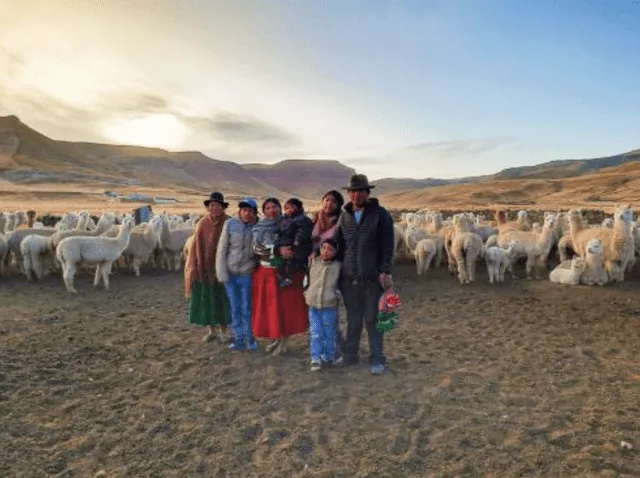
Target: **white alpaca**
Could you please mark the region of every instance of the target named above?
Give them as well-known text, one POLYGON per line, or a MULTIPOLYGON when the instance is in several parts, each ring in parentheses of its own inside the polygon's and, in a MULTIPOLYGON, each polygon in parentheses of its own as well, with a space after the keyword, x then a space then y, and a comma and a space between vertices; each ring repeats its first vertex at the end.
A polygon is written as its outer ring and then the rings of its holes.
POLYGON ((134 229, 131 233, 129 244, 123 253, 123 257, 130 258, 132 267, 136 276, 140 276, 140 266, 148 262, 153 255, 156 248, 159 242, 159 237, 162 226, 162 217, 156 216, 150 221, 146 227, 139 230, 134 229))
POLYGON ((580 278, 580 283, 587 285, 591 285, 596 284, 602 286, 608 282, 608 275, 604 267, 604 253, 605 251, 603 242, 599 239, 595 238, 588 241, 586 248, 585 268, 580 278))
POLYGON ((438 250, 438 246, 434 240, 430 239, 422 239, 417 244, 414 250, 414 254, 417 266, 417 274, 422 275, 427 272, 432 261, 437 254, 438 250))
POLYGON ((499 282, 503 282, 506 269, 511 265, 514 255, 515 250, 519 243, 515 240, 511 240, 506 249, 497 246, 487 247, 485 254, 485 258, 489 280, 490 283, 499 282))
POLYGON ((23 271, 28 281, 33 279, 32 272, 38 280, 43 278, 46 272, 48 272, 50 265, 50 260, 46 261, 46 266, 44 260, 52 257, 48 254, 48 237, 35 234, 31 234, 23 239, 20 245, 20 250, 23 261, 23 271))
POLYGON ((74 287, 73 282, 78 263, 84 262, 97 265, 94 280, 94 286, 98 286, 102 277, 105 289, 109 289, 109 276, 113 262, 118 259, 129 244, 131 230, 134 226, 134 220, 129 217, 124 219, 118 235, 114 238, 100 236, 96 237, 86 236, 75 236, 64 238, 58 245, 56 249, 56 256, 62 265, 64 282, 67 289, 70 293, 77 293, 74 287))
POLYGON ((552 270, 549 275, 549 279, 551 282, 568 285, 579 285, 581 275, 585 268, 585 260, 578 256, 576 256, 571 260, 571 264, 570 268, 565 268, 562 263, 552 270))
POLYGON ((477 234, 470 232, 470 226, 468 218, 463 215, 455 215, 453 218, 453 229, 454 233, 450 248, 450 264, 449 269, 454 272, 457 267, 458 278, 461 285, 475 281, 475 276, 477 261, 484 253, 482 240, 477 234))

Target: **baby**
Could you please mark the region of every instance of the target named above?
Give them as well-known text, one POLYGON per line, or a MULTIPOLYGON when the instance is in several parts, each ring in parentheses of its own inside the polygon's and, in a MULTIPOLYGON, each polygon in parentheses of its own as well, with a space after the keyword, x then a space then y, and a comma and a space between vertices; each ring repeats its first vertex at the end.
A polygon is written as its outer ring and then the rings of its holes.
POLYGON ((291 198, 284 204, 285 214, 280 223, 278 230, 277 248, 285 247, 290 249, 294 254, 293 258, 284 258, 282 266, 278 268, 278 275, 281 287, 291 285, 296 272, 306 268, 308 258, 312 250, 312 246, 311 237, 313 229, 313 223, 311 219, 305 215, 303 204, 298 198, 291 198))

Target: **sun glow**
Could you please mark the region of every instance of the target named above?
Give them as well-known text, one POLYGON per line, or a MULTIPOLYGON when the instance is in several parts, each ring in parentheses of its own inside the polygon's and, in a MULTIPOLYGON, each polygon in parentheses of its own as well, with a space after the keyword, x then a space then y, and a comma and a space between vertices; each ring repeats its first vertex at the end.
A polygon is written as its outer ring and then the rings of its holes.
POLYGON ((176 117, 170 114, 155 114, 141 117, 120 119, 112 121, 104 125, 102 133, 105 137, 114 142, 121 144, 127 144, 148 147, 155 147, 169 149, 179 148, 187 136, 189 130, 176 117))

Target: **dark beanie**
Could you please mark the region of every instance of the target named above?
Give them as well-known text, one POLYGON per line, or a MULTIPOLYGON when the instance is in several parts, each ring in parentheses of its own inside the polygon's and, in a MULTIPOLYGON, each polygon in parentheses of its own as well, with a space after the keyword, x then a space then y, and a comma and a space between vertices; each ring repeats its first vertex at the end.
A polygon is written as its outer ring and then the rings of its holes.
POLYGON ((338 243, 335 239, 331 238, 329 238, 322 241, 321 245, 326 243, 330 245, 331 247, 337 251, 338 249, 338 243))

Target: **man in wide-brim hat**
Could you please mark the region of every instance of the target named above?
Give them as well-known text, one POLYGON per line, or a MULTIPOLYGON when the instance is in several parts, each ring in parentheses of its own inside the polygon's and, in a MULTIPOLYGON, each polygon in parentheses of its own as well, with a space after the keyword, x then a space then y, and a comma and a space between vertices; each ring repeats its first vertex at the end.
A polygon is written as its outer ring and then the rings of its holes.
POLYGON ((375 329, 378 316, 378 302, 385 289, 393 288, 392 275, 394 248, 394 226, 392 217, 386 209, 381 206, 376 198, 369 197, 371 191, 375 186, 369 183, 367 176, 360 174, 354 174, 345 188, 350 200, 344 207, 338 223, 339 258, 342 262, 342 292, 347 312, 347 332, 343 350, 344 365, 358 363, 359 347, 363 326, 367 329, 370 351, 371 373, 377 375, 385 374, 387 368, 387 361, 383 351, 383 333, 375 329))

